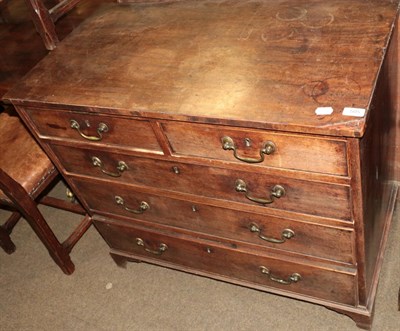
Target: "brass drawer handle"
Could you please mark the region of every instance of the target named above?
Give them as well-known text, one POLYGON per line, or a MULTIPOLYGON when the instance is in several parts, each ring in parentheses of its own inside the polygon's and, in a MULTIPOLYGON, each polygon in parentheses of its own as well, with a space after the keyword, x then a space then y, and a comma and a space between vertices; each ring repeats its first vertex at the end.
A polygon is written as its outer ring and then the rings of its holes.
POLYGON ((261 266, 259 267, 261 272, 262 273, 268 276, 270 280, 284 285, 289 285, 293 283, 296 283, 302 279, 301 275, 297 273, 294 273, 290 276, 289 276, 287 280, 279 278, 275 276, 273 276, 268 268, 264 266, 261 266))
POLYGON ((136 243, 138 246, 142 246, 146 252, 156 255, 160 255, 168 249, 168 246, 162 242, 159 246, 158 250, 153 250, 146 247, 144 240, 140 238, 136 238, 136 243))
POLYGON ((260 151, 260 158, 258 159, 253 158, 241 157, 237 154, 237 150, 234 142, 233 139, 228 136, 224 136, 222 139, 222 148, 225 150, 232 150, 233 152, 234 157, 239 160, 248 163, 260 163, 264 161, 265 157, 265 155, 271 155, 276 149, 276 148, 275 144, 271 141, 266 141, 263 146, 263 147, 260 151))
POLYGON ((108 126, 104 123, 99 123, 97 130, 97 132, 98 136, 89 136, 85 134, 80 130, 80 126, 78 122, 76 120, 72 119, 70 122, 71 124, 71 128, 77 130, 81 137, 91 141, 98 141, 102 140, 102 133, 108 132, 108 126))
POLYGON ((117 204, 118 205, 122 206, 126 211, 136 214, 141 214, 143 213, 150 208, 149 204, 147 202, 143 201, 140 203, 139 209, 132 209, 126 206, 123 198, 119 196, 115 196, 115 200, 117 204))
POLYGON ((120 177, 124 171, 128 169, 128 168, 127 164, 123 161, 118 161, 118 164, 116 168, 117 170, 117 172, 111 172, 104 169, 103 164, 103 163, 98 157, 94 156, 92 158, 92 162, 93 166, 98 167, 100 168, 101 172, 109 176, 114 177, 120 177))
POLYGON ((284 243, 289 239, 293 238, 295 235, 294 231, 290 229, 284 229, 281 234, 281 239, 278 239, 262 235, 261 230, 258 225, 254 223, 250 223, 249 228, 250 232, 254 233, 258 233, 258 237, 263 240, 269 242, 279 244, 284 243))
POLYGON ((254 202, 265 205, 266 204, 270 204, 274 202, 275 198, 279 198, 283 197, 286 193, 284 188, 280 185, 275 185, 272 189, 269 198, 258 198, 250 196, 248 193, 245 181, 241 179, 237 179, 235 183, 235 188, 237 192, 241 192, 245 193, 246 198, 254 202))

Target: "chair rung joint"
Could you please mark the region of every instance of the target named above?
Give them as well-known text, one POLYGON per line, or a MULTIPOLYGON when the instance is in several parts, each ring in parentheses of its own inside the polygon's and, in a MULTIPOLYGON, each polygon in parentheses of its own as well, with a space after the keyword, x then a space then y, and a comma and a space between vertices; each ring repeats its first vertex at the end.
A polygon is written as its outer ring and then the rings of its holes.
POLYGON ((64 210, 78 214, 85 215, 86 215, 86 211, 82 208, 80 204, 75 203, 49 196, 45 196, 40 199, 39 203, 43 205, 49 206, 55 208, 64 210))
POLYGON ((69 253, 70 253, 75 245, 86 232, 92 224, 92 220, 90 216, 86 215, 79 225, 76 228, 71 234, 62 244, 63 248, 69 253))
POLYGON ((72 9, 78 4, 80 0, 63 0, 49 10, 49 13, 53 22, 55 22, 62 16, 68 12, 72 9))

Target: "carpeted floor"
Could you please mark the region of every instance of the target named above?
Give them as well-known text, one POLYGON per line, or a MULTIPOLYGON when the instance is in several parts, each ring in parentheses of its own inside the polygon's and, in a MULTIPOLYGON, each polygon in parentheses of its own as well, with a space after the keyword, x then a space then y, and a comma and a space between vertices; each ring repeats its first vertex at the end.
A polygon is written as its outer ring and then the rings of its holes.
MULTIPOLYGON (((20 222, 15 229, 12 236, 18 250, 10 256, 0 251, 0 331, 23 330, 145 330, 216 330, 220 331, 231 330, 303 330, 314 331, 341 330, 359 330, 350 318, 319 306, 209 279, 142 263, 129 263, 127 269, 118 268, 108 254, 108 247, 92 226, 73 250, 72 255, 77 270, 70 276, 64 275, 53 262, 26 222, 20 222)), ((372 331, 399 330, 400 314, 397 310, 397 294, 400 284, 400 214, 396 211, 387 248, 377 296, 375 316, 372 331)), ((54 230, 61 238, 81 218, 76 215, 44 207, 42 209, 54 230)), ((64 187, 59 184, 53 194, 62 195, 64 187)), ((6 213, 0 211, 0 219, 4 219, 6 213)))

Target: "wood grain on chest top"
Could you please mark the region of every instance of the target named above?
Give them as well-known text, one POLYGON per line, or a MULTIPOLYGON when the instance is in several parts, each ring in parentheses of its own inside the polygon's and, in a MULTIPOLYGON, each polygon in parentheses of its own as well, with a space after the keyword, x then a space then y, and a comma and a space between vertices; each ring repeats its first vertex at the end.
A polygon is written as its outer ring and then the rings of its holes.
POLYGON ((361 136, 365 129, 365 118, 346 117, 342 115, 343 107, 369 108, 371 96, 388 41, 387 37, 393 25, 397 6, 393 1, 292 1, 187 1, 165 4, 121 6, 101 11, 80 27, 56 50, 45 59, 18 88, 18 96, 26 100, 51 103, 107 108, 124 115, 194 120, 224 124, 335 135, 361 136), (320 106, 334 107, 333 115, 317 116, 314 111, 320 106))

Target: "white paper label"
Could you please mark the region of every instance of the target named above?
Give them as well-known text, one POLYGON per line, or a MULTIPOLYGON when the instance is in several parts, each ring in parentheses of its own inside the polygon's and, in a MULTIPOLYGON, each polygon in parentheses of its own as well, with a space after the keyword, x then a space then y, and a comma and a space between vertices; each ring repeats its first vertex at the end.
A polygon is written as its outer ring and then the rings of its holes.
POLYGON ((345 107, 342 114, 345 116, 362 117, 366 116, 365 115, 366 110, 363 108, 359 108, 345 107))
POLYGON ((331 107, 318 107, 317 109, 316 107, 315 114, 318 115, 329 115, 333 113, 333 108, 331 107))

